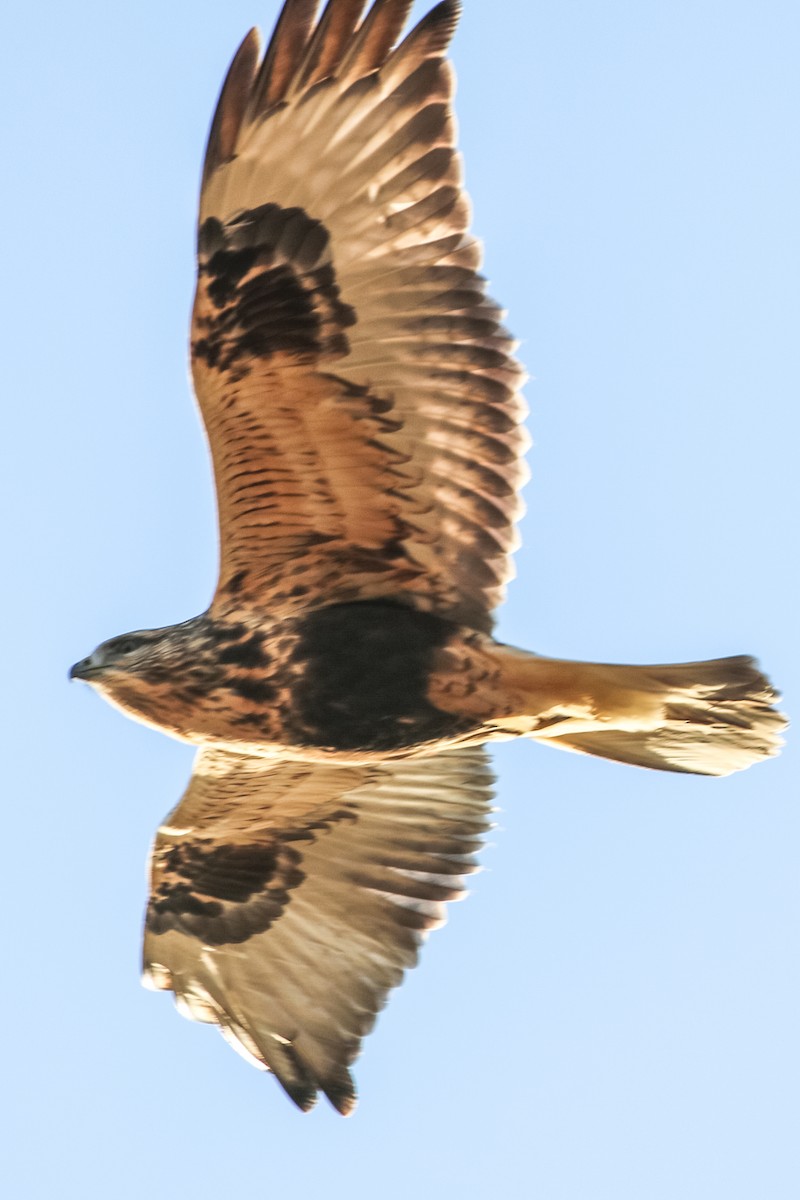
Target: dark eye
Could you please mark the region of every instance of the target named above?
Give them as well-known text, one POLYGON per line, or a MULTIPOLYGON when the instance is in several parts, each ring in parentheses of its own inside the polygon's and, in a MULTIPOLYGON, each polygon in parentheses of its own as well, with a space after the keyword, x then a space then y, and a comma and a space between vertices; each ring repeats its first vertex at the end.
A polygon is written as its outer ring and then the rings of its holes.
POLYGON ((126 636, 114 641, 112 648, 115 654, 125 655, 134 651, 141 647, 144 643, 145 639, 135 636, 126 636))

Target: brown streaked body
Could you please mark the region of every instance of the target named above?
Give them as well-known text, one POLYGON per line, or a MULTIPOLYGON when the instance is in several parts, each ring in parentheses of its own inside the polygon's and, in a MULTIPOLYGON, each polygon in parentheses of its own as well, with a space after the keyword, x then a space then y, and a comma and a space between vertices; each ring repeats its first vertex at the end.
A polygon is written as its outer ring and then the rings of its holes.
POLYGON ((773 708, 774 692, 751 658, 641 667, 565 662, 503 645, 492 638, 493 613, 509 581, 524 479, 523 375, 497 305, 487 296, 454 142, 451 68, 445 56, 459 6, 446 0, 402 38, 411 0, 331 0, 317 21, 315 0, 288 0, 263 59, 254 32, 245 39, 225 80, 209 137, 200 202, 197 287, 192 324, 192 372, 214 464, 220 531, 220 578, 209 611, 180 625, 114 637, 72 669, 130 716, 198 746, 192 780, 154 841, 144 954, 146 981, 174 993, 183 1013, 218 1025, 240 1054, 273 1073, 300 1108, 311 1107, 320 1089, 343 1114, 356 1103, 350 1067, 387 994, 415 963, 422 936, 444 919, 444 903, 460 895, 490 813, 491 779, 482 744, 523 735, 566 749, 662 770, 723 775, 776 753, 784 720, 773 708))

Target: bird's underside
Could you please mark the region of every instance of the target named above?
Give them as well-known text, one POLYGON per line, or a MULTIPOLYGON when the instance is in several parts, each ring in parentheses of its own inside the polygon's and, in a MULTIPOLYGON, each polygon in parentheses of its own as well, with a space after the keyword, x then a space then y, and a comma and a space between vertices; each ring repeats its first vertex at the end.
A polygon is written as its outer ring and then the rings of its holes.
POLYGON ((500 644, 487 635, 401 603, 380 600, 322 606, 280 622, 259 618, 228 620, 206 614, 181 625, 113 639, 76 671, 128 715, 191 743, 235 754, 308 763, 367 764, 395 758, 426 757, 441 751, 527 735, 560 747, 666 770, 716 775, 728 774, 774 752, 782 719, 770 706, 776 695, 751 658, 744 656, 701 663, 642 666, 583 663, 552 659, 500 644), (119 662, 118 642, 129 645, 119 662))
POLYGON ((194 382, 211 449, 218 502, 221 557, 218 587, 208 612, 181 625, 111 638, 72 670, 131 716, 199 746, 191 782, 154 840, 144 951, 145 979, 172 992, 185 1015, 216 1024, 245 1058, 272 1071, 295 1103, 307 1110, 321 1089, 342 1114, 356 1103, 349 1069, 388 992, 416 960, 421 938, 444 919, 444 903, 459 896, 489 820, 492 781, 482 744, 520 735, 607 759, 670 771, 723 775, 776 753, 784 719, 771 707, 776 695, 751 658, 638 667, 565 662, 505 646, 492 639, 492 613, 510 576, 524 467, 522 374, 496 304, 486 296, 454 142, 451 69, 445 57, 459 5, 446 0, 402 38, 412 0, 331 1, 316 21, 316 0, 287 0, 263 59, 252 31, 232 62, 210 131, 201 192, 192 350, 194 382))

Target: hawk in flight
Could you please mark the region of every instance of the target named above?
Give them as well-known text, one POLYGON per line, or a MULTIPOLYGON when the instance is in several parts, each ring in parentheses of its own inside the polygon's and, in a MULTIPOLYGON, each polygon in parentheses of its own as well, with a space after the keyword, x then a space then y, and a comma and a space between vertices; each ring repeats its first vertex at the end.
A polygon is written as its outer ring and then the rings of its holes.
POLYGON ((191 333, 193 379, 213 457, 221 545, 219 583, 208 611, 179 625, 112 637, 71 670, 127 714, 199 747, 189 788, 158 831, 152 852, 144 950, 145 981, 173 993, 183 1014, 214 1024, 249 1061, 270 1070, 300 1109, 311 1108, 320 1089, 343 1115, 356 1104, 350 1068, 389 991, 415 963, 422 937, 443 920, 444 903, 459 895, 488 821, 491 785, 484 744, 523 735, 561 748, 658 769, 723 776, 777 752, 782 724, 771 685, 748 656, 670 666, 616 666, 554 660, 501 644, 492 637, 492 614, 508 582, 524 473, 522 374, 498 306, 486 295, 454 141, 453 72, 445 53, 458 18, 458 0, 443 0, 403 38, 412 0, 331 1, 317 20, 317 0, 287 0, 263 58, 256 30, 246 36, 225 79, 209 136, 200 197, 197 286, 191 333))

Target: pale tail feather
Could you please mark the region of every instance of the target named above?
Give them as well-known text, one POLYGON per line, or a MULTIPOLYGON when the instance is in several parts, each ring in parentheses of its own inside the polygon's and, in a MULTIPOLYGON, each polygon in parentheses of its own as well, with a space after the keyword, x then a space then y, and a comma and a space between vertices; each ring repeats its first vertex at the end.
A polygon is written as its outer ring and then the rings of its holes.
POLYGON ((671 665, 625 666, 562 663, 544 659, 532 660, 540 666, 531 670, 532 691, 538 695, 540 671, 563 666, 574 703, 551 713, 531 735, 556 747, 654 769, 719 776, 730 774, 778 753, 783 743, 780 735, 788 720, 772 706, 779 697, 755 660, 745 655, 715 660, 671 665), (591 713, 581 712, 581 701, 588 701, 591 713))

